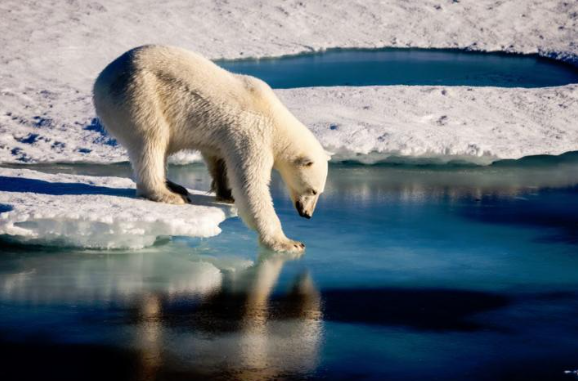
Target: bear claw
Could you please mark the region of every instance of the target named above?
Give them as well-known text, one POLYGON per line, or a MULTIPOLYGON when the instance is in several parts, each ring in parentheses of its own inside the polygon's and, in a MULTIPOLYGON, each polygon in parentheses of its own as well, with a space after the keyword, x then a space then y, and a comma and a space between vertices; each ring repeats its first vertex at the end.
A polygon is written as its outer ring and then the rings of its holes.
POLYGON ((301 242, 295 241, 288 239, 284 239, 286 240, 282 240, 270 243, 264 243, 265 246, 274 251, 281 252, 298 253, 302 253, 305 249, 305 245, 301 242))
POLYGON ((167 179, 165 183, 167 187, 171 192, 176 193, 182 196, 188 196, 188 190, 184 187, 169 180, 168 181, 167 179))

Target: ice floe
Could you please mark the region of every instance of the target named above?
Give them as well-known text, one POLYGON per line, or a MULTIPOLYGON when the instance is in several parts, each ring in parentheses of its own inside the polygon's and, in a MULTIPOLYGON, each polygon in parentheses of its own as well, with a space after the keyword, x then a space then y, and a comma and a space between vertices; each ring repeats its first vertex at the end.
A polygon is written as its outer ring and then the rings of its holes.
POLYGON ((154 244, 158 238, 174 236, 211 237, 220 233, 219 224, 236 212, 228 205, 215 203, 212 196, 204 192, 190 191, 193 204, 181 206, 158 203, 136 198, 133 181, 127 178, 82 176, 63 174, 47 174, 26 169, 0 168, 0 236, 15 241, 36 244, 53 244, 78 247, 115 249, 124 248, 137 249, 154 244))

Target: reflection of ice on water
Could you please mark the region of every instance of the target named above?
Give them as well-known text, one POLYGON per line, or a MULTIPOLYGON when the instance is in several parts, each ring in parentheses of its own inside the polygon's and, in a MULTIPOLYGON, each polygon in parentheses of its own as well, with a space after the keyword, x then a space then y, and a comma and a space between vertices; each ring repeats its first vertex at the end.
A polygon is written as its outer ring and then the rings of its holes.
MULTIPOLYGON (((2 299, 34 304, 67 303, 75 302, 84 303, 97 303, 113 300, 127 303, 140 298, 145 292, 162 293, 165 297, 174 298, 181 295, 198 296, 205 294, 219 287, 222 275, 219 269, 210 263, 199 261, 192 261, 182 256, 156 253, 149 251, 127 254, 99 254, 44 256, 25 257, 22 262, 26 269, 15 273, 3 274, 0 280, 2 299)), ((240 259, 238 265, 243 265, 240 259)))
MULTIPOLYGON (((339 203, 345 200, 363 205, 376 200, 389 200, 393 202, 418 204, 438 200, 458 201, 464 198, 474 198, 491 197, 510 198, 530 193, 543 188, 564 188, 578 183, 577 169, 578 154, 567 154, 566 156, 558 158, 558 162, 547 165, 538 161, 534 162, 528 159, 517 164, 507 163, 486 167, 465 166, 461 167, 422 167, 400 166, 360 166, 336 165, 331 167, 324 197, 331 198, 339 203)), ((281 187, 281 183, 275 183, 275 187, 281 187)))
POLYGON ((261 253, 255 262, 240 257, 218 258, 179 253, 154 253, 152 249, 144 253, 114 254, 105 256, 92 254, 66 254, 35 256, 22 256, 17 262, 17 266, 7 271, 0 270, 0 296, 1 300, 39 306, 84 305, 120 304, 127 318, 125 328, 134 339, 122 344, 135 349, 139 354, 138 380, 154 380, 167 364, 195 374, 220 375, 229 379, 250 380, 264 380, 275 379, 284 374, 310 372, 316 367, 322 328, 320 298, 309 274, 299 275, 287 295, 271 296, 286 261, 293 258, 277 254, 261 253))
POLYGON ((225 281, 228 286, 220 288, 219 292, 206 299, 201 307, 200 318, 198 322, 202 334, 197 337, 185 338, 181 337, 182 353, 188 353, 188 362, 196 363, 196 368, 226 369, 238 379, 245 380, 264 380, 275 379, 284 374, 293 373, 307 373, 316 368, 322 327, 321 318, 320 297, 309 275, 303 274, 297 278, 288 294, 271 301, 271 294, 284 264, 290 257, 279 255, 262 254, 255 265, 225 281))

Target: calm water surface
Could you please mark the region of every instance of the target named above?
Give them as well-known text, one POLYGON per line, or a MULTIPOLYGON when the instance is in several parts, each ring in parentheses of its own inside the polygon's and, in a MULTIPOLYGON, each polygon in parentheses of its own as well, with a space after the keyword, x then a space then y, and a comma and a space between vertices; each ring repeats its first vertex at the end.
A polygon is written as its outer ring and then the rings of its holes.
MULTIPOLYGON (((327 189, 312 220, 297 217, 277 176, 272 185, 276 207, 288 236, 306 241, 308 251, 301 257, 267 253, 257 248, 255 235, 234 218, 222 224, 223 234, 211 239, 172 238, 142 251, 92 251, 2 244, 0 260, 0 361, 3 380, 195 380, 572 380, 576 377, 564 373, 578 368, 578 156, 570 154, 557 159, 540 158, 499 163, 489 167, 427 167, 332 165, 327 189)), ((171 167, 170 179, 193 188, 208 189, 210 181, 203 166, 171 167)), ((45 171, 122 176, 129 175, 129 166, 51 166, 35 167, 45 171)))
POLYGON ((229 61, 216 61, 219 65, 234 72, 256 76, 264 80, 274 88, 284 88, 326 86, 413 85, 476 86, 521 87, 527 88, 564 85, 578 82, 578 70, 567 64, 533 55, 523 55, 496 53, 469 52, 460 50, 410 49, 389 49, 353 50, 331 50, 321 53, 303 54, 273 59, 252 59, 229 61))

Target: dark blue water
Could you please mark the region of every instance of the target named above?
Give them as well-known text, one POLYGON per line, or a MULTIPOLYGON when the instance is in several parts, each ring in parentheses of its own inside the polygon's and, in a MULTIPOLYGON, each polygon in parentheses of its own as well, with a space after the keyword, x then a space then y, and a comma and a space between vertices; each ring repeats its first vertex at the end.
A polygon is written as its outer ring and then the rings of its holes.
MULTIPOLYGON (((211 239, 174 238, 139 252, 102 252, 1 244, 0 269, 0 361, 3 380, 214 380, 573 380, 566 372, 578 368, 578 156, 570 154, 557 159, 538 158, 483 167, 428 167, 331 165, 328 184, 312 221, 297 217, 277 176, 272 185, 275 205, 288 236, 305 241, 308 250, 302 257, 265 253, 257 247, 255 234, 247 230, 237 218, 222 223, 223 234, 211 239)), ((209 189, 209 179, 203 166, 171 167, 170 179, 196 188, 209 189)), ((129 174, 129 166, 51 166, 37 167, 46 171, 124 176, 129 174)))
POLYGON ((391 49, 355 50, 332 50, 322 53, 305 54, 274 59, 223 61, 216 61, 219 65, 233 72, 251 75, 262 79, 274 88, 284 88, 326 86, 413 85, 476 86, 521 87, 528 88, 565 85, 578 82, 578 70, 570 65, 533 55, 470 52, 457 50, 407 49, 391 49))

